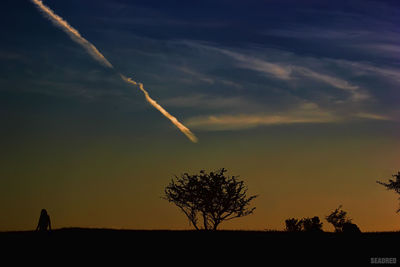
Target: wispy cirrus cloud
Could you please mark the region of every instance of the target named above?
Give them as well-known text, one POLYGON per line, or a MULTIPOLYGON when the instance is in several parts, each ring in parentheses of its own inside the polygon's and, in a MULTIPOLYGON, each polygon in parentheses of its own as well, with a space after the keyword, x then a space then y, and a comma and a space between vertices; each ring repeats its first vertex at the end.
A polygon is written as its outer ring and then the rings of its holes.
POLYGON ((400 32, 397 31, 398 25, 389 23, 381 25, 383 21, 376 21, 373 25, 379 25, 378 28, 361 29, 359 28, 346 28, 346 26, 323 28, 322 27, 298 26, 285 29, 273 29, 263 32, 262 34, 270 37, 285 38, 289 38, 296 41, 300 40, 308 42, 313 42, 317 41, 328 45, 333 45, 343 50, 352 50, 357 53, 363 53, 367 58, 372 55, 379 56, 387 59, 390 58, 399 58, 400 52, 400 47, 399 43, 400 37, 400 32))
POLYGON ((345 91, 350 95, 350 100, 355 101, 361 101, 369 98, 369 94, 359 86, 348 81, 337 75, 333 75, 332 73, 326 73, 320 70, 311 69, 310 67, 306 66, 298 65, 298 62, 291 62, 287 60, 278 60, 270 61, 262 57, 257 57, 253 54, 249 55, 244 53, 241 53, 224 48, 192 42, 185 42, 186 44, 202 49, 206 49, 218 52, 229 57, 235 61, 237 67, 251 70, 273 78, 288 82, 293 81, 300 83, 302 79, 310 79, 319 83, 324 83, 329 86, 345 91))
POLYGON ((201 94, 195 94, 197 95, 179 96, 171 98, 167 98, 162 100, 163 104, 170 107, 195 108, 201 110, 211 110, 209 109, 221 110, 229 108, 230 110, 234 109, 237 110, 239 109, 246 110, 258 108, 262 108, 260 104, 254 102, 238 96, 234 97, 230 96, 220 96, 201 94))
POLYGON ((252 128, 260 126, 278 125, 287 124, 299 124, 322 123, 329 123, 341 121, 341 118, 328 111, 321 110, 315 103, 305 103, 296 109, 295 109, 284 112, 278 112, 271 114, 265 114, 261 113, 253 114, 226 114, 203 116, 196 117, 189 119, 186 123, 192 127, 197 129, 214 131, 223 130, 239 130, 252 128))
POLYGON ((292 115, 276 115, 254 114, 250 115, 248 114, 240 114, 238 115, 212 115, 204 117, 200 117, 189 119, 186 123, 191 127, 197 129, 214 131, 223 130, 239 130, 257 127, 262 126, 273 125, 311 123, 324 123, 333 122, 337 120, 331 116, 323 117, 304 117, 292 115))
POLYGON ((364 90, 360 90, 360 87, 352 84, 347 81, 340 78, 325 74, 321 73, 319 73, 308 68, 297 66, 293 67, 297 72, 307 77, 313 79, 317 81, 323 82, 333 87, 344 90, 350 93, 351 95, 351 100, 356 101, 361 101, 369 98, 369 94, 365 91, 364 90))
POLYGON ((185 75, 184 79, 183 77, 178 80, 185 83, 194 83, 199 81, 206 84, 211 85, 219 84, 237 89, 242 88, 242 85, 229 79, 217 76, 205 74, 200 71, 190 67, 186 66, 175 66, 174 68, 185 75))
POLYGON ((271 74, 276 78, 284 80, 292 80, 299 76, 304 78, 308 78, 318 82, 322 82, 328 85, 338 89, 347 91, 351 95, 351 99, 355 101, 363 100, 369 97, 367 92, 363 91, 360 87, 349 82, 339 77, 327 74, 313 70, 307 67, 289 64, 281 63, 272 63, 262 60, 242 55, 238 56, 236 54, 233 58, 238 59, 242 62, 240 66, 262 73, 271 74))
POLYGON ((190 118, 186 122, 190 127, 201 130, 210 131, 241 130, 265 126, 285 125, 294 124, 316 124, 337 123, 361 120, 390 121, 395 120, 391 117, 386 115, 365 111, 359 111, 342 113, 322 108, 315 103, 311 102, 304 102, 297 105, 297 106, 285 111, 267 112, 230 114, 228 113, 214 114, 206 116, 199 116, 190 118))
POLYGON ((329 59, 329 61, 353 73, 358 76, 364 76, 369 77, 373 76, 375 77, 379 77, 396 82, 400 82, 400 68, 393 67, 387 66, 379 66, 375 65, 371 62, 359 62, 340 59, 329 59))
POLYGON ((271 75, 279 79, 286 80, 291 79, 291 66, 285 66, 278 63, 274 63, 263 60, 253 57, 242 54, 224 49, 219 48, 218 51, 238 61, 238 66, 244 68, 256 71, 269 75, 271 75))
POLYGON ((310 112, 298 111, 293 110, 285 113, 269 114, 226 114, 203 116, 191 118, 186 121, 187 125, 195 129, 210 131, 241 130, 264 126, 284 125, 295 124, 310 124, 333 123, 343 122, 358 119, 385 121, 393 121, 393 118, 382 115, 370 113, 364 113, 362 112, 353 114, 348 117, 342 117, 327 111, 314 111, 310 112))
POLYGON ((354 117, 364 119, 377 120, 381 120, 385 121, 394 120, 391 117, 383 115, 370 113, 363 112, 359 112, 359 113, 354 114, 354 117))
POLYGON ((274 29, 262 32, 264 35, 271 36, 291 38, 302 39, 313 39, 317 38, 320 39, 333 40, 353 38, 362 38, 367 37, 371 35, 371 31, 361 30, 350 30, 328 29, 324 28, 324 29, 316 27, 310 27, 298 28, 294 29, 274 29))
MULTIPOLYGON (((400 46, 399 44, 385 43, 373 43, 369 44, 364 44, 362 47, 376 53, 385 54, 397 57, 400 55, 400 46)), ((398 37, 400 40, 400 33, 398 37)))
POLYGON ((177 66, 176 68, 177 70, 198 80, 209 84, 213 84, 215 83, 215 79, 206 75, 203 74, 193 69, 189 68, 186 66, 177 66))

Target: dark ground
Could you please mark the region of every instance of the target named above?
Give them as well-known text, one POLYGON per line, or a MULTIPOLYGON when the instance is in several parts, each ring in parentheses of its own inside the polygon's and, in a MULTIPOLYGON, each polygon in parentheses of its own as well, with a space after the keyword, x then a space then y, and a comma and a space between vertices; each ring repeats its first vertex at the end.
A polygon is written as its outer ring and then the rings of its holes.
POLYGON ((51 262, 58 266, 62 263, 67 263, 79 266, 85 262, 92 266, 96 263, 101 263, 105 266, 115 266, 128 265, 145 266, 163 263, 168 266, 195 266, 199 264, 209 266, 227 266, 231 265, 256 266, 371 266, 371 258, 380 257, 397 258, 397 266, 400 260, 400 232, 365 233, 350 235, 331 233, 291 233, 275 231, 219 231, 215 232, 195 231, 159 231, 121 230, 99 229, 65 228, 46 233, 39 233, 30 231, 20 232, 0 232, 1 258, 11 257, 15 263, 26 260, 51 262))

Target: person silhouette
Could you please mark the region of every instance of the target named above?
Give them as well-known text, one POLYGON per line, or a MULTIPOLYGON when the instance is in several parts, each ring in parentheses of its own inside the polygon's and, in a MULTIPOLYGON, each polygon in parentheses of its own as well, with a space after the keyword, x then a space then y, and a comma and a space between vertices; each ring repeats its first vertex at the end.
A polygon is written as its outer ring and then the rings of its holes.
POLYGON ((41 212, 38 224, 36 230, 36 231, 45 232, 49 230, 51 230, 51 225, 50 218, 46 210, 47 209, 42 209, 41 212))

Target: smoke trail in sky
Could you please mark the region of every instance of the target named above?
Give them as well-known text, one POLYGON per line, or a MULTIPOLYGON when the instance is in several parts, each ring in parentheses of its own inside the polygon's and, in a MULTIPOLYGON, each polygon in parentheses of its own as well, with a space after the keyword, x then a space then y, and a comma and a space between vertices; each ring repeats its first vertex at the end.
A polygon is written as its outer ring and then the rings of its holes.
MULTIPOLYGON (((81 36, 79 32, 70 25, 62 18, 53 12, 50 8, 43 4, 42 0, 31 0, 38 8, 40 10, 57 26, 61 28, 65 32, 76 42, 84 47, 93 58, 102 64, 110 68, 114 68, 110 62, 102 55, 94 45, 81 36)), ((182 124, 173 116, 169 113, 161 106, 154 100, 150 97, 148 93, 144 88, 142 83, 138 83, 120 73, 120 77, 127 83, 133 85, 138 86, 140 90, 144 93, 146 100, 155 108, 159 111, 167 118, 183 133, 193 142, 196 143, 198 140, 196 136, 186 127, 182 124)))
POLYGON ((71 37, 75 41, 84 47, 88 51, 91 56, 102 64, 110 68, 113 68, 112 64, 100 53, 96 47, 80 35, 80 33, 70 25, 62 18, 56 14, 40 0, 31 0, 55 25, 59 27, 71 37))
POLYGON ((154 100, 150 97, 148 93, 144 88, 142 83, 139 83, 132 80, 132 79, 120 74, 121 78, 126 82, 135 85, 139 86, 140 90, 144 93, 146 100, 154 107, 158 110, 166 117, 177 127, 181 130, 181 132, 185 134, 192 142, 196 143, 198 140, 196 136, 186 127, 182 124, 173 116, 169 113, 161 106, 154 100))

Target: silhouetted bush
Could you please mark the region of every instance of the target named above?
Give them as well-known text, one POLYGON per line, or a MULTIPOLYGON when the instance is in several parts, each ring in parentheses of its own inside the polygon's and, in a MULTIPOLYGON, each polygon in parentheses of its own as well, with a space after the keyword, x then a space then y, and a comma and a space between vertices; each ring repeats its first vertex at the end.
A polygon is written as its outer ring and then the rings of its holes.
POLYGON ((344 224, 349 223, 351 223, 351 219, 347 217, 347 212, 341 209, 342 206, 341 205, 333 211, 327 216, 324 218, 335 227, 335 232, 342 232, 344 224))
POLYGON ((172 180, 169 185, 165 188, 165 194, 164 198, 170 202, 174 203, 187 217, 197 231, 201 229, 198 224, 199 218, 202 222, 205 230, 216 230, 218 226, 221 222, 252 214, 255 208, 249 208, 250 203, 256 196, 246 197, 247 190, 243 181, 239 181, 235 176, 229 177, 225 175, 226 169, 223 168, 214 172, 207 173, 203 170, 198 174, 190 175, 185 173, 179 178, 175 176, 176 180, 172 180))
MULTIPOLYGON (((377 182, 377 183, 382 185, 386 187, 389 190, 393 190, 398 194, 400 194, 400 172, 391 176, 396 178, 396 180, 389 179, 389 182, 387 183, 382 182, 378 181, 377 182)), ((396 211, 399 212, 400 212, 400 208, 396 211)))
POLYGON ((286 231, 291 232, 298 232, 302 231, 309 232, 321 232, 323 223, 320 220, 318 216, 316 216, 312 218, 304 218, 300 220, 295 218, 291 218, 286 220, 285 219, 286 231))
POLYGON ((361 233, 361 231, 357 225, 353 223, 349 222, 345 222, 347 223, 344 223, 342 228, 342 232, 346 234, 357 234, 361 233))
POLYGON ((321 232, 322 230, 322 222, 320 222, 320 220, 318 216, 316 216, 312 218, 303 218, 302 220, 303 230, 307 232, 321 232))
POLYGON ((292 218, 285 220, 286 230, 286 231, 291 232, 298 232, 302 231, 302 225, 301 220, 295 219, 297 218, 292 218))

